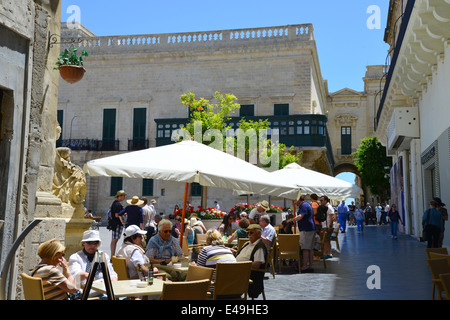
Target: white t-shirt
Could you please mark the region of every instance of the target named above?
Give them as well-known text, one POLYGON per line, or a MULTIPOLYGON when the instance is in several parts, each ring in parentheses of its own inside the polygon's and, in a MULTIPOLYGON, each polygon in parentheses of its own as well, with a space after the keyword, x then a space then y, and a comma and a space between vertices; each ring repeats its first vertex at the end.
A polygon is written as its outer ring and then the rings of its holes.
POLYGON ((327 203, 326 205, 328 208, 327 212, 327 216, 326 220, 322 222, 322 228, 332 227, 332 216, 330 215, 334 215, 334 210, 330 203, 327 203))
MULTIPOLYGON (((259 239, 253 243, 254 244, 250 243, 242 249, 236 259, 237 262, 248 261, 250 261, 251 254, 254 248, 258 243, 262 239, 259 239)), ((253 261, 259 261, 265 264, 265 260, 264 251, 262 248, 255 252, 254 259, 253 261)))

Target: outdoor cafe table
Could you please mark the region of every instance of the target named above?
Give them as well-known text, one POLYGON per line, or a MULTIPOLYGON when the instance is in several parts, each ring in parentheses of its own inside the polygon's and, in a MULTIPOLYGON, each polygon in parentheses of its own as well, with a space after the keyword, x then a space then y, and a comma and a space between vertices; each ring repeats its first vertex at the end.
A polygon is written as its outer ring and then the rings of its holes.
MULTIPOLYGON (((139 279, 127 280, 111 281, 115 298, 128 297, 153 296, 161 296, 163 289, 163 280, 154 277, 153 281, 153 285, 148 285, 142 288, 137 287, 137 283, 141 281, 139 279)), ((92 290, 105 294, 107 294, 103 279, 99 281, 94 281, 92 285, 92 290)))

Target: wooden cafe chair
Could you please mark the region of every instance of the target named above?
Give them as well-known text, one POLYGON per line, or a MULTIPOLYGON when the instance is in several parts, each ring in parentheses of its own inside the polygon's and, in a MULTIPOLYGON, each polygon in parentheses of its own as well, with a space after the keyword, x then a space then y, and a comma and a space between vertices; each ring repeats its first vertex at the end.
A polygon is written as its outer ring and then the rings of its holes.
POLYGON ((220 262, 216 263, 216 272, 214 284, 214 289, 212 295, 212 299, 217 300, 222 299, 231 300, 229 299, 246 300, 250 281, 250 276, 252 261, 244 261, 242 262, 234 262, 230 263, 220 262))
POLYGON ((22 282, 23 286, 25 300, 45 300, 44 291, 43 286, 42 279, 38 277, 32 277, 24 273, 21 273, 22 282))
MULTIPOLYGON (((279 234, 277 238, 278 238, 278 252, 277 256, 278 260, 290 259, 297 260, 299 268, 299 273, 301 272, 300 245, 299 241, 301 236, 298 234, 279 234)), ((278 265, 279 272, 281 272, 281 264, 279 260, 278 265)))
POLYGON ((112 264, 115 272, 116 272, 118 276, 118 280, 130 280, 130 279, 127 267, 126 259, 121 257, 112 256, 111 259, 112 264))
POLYGON ((189 281, 173 282, 163 282, 163 289, 161 297, 161 300, 206 300, 208 291, 211 283, 207 278, 202 280, 189 281))
POLYGON ((435 253, 448 255, 448 251, 447 248, 443 247, 441 248, 425 248, 426 256, 427 254, 427 259, 430 259, 430 253, 435 253))
POLYGON ((189 264, 188 271, 187 270, 186 281, 206 280, 204 279, 206 279, 211 281, 213 274, 214 270, 215 269, 206 267, 194 265, 189 264))
POLYGON ((442 258, 440 259, 427 259, 427 263, 431 273, 433 286, 432 297, 433 301, 435 298, 435 289, 437 289, 438 296, 438 300, 442 300, 445 294, 445 292, 440 279, 440 275, 450 273, 450 266, 447 258, 442 258))

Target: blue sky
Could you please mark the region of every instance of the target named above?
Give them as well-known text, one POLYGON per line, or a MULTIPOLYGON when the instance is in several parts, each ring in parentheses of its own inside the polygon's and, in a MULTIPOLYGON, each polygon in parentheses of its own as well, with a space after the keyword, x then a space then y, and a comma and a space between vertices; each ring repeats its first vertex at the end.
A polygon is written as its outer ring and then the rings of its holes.
POLYGON ((67 12, 71 5, 78 5, 80 22, 98 36, 115 35, 148 34, 250 28, 295 24, 312 23, 323 77, 328 81, 329 91, 334 92, 346 87, 363 92, 363 80, 367 65, 380 65, 385 63, 388 47, 383 40, 387 17, 389 0, 318 0, 314 1, 294 0, 229 0, 225 1, 217 0, 212 1, 200 0, 133 0, 129 1, 107 0, 61 0, 62 21, 67 21, 75 14, 74 10, 67 12), (374 17, 375 11, 366 12, 372 5, 380 9, 380 26, 370 29, 367 25, 367 21, 374 17))

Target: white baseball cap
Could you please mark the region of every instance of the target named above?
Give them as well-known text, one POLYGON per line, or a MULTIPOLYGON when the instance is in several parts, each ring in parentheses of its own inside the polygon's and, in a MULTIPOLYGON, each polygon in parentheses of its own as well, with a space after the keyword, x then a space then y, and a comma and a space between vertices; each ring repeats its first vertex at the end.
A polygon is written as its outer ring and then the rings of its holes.
POLYGON ((136 234, 140 234, 144 235, 148 232, 143 230, 142 230, 136 225, 130 225, 125 229, 124 236, 127 237, 125 238, 130 237, 136 234))

